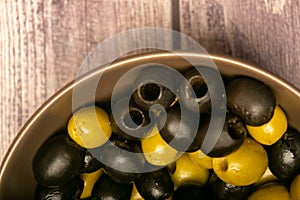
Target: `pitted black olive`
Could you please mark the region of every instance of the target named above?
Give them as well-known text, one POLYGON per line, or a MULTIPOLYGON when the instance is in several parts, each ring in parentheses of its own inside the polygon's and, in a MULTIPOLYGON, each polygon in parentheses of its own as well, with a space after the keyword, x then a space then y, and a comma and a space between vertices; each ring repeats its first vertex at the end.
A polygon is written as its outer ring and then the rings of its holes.
POLYGON ((136 187, 139 193, 144 199, 151 200, 158 200, 167 199, 173 194, 174 186, 168 170, 166 169, 168 168, 163 168, 158 170, 150 172, 146 172, 141 175, 135 182, 136 187))
POLYGON ((86 150, 85 153, 84 161, 83 166, 81 170, 81 173, 91 173, 96 171, 102 167, 103 167, 102 163, 96 158, 91 154, 89 150, 86 150))
POLYGON ((165 108, 167 108, 171 105, 174 100, 175 95, 167 88, 159 84, 154 83, 150 82, 146 82, 141 84, 134 93, 133 96, 135 102, 143 109, 147 111, 149 110, 152 105, 158 104, 165 108))
POLYGON ((51 138, 44 143, 40 148, 34 158, 33 163, 33 170, 36 181, 41 185, 46 186, 60 186, 66 184, 79 174, 81 168, 83 163, 84 157, 84 149, 71 140, 65 135, 58 135, 51 138))
POLYGON ((210 194, 211 194, 210 199, 219 200, 243 200, 247 199, 249 195, 253 192, 254 188, 253 185, 243 186, 238 186, 234 185, 224 182, 221 179, 220 180, 214 172, 209 179, 208 189, 210 194))
POLYGON ((160 132, 163 139, 171 146, 179 151, 192 152, 200 149, 203 141, 203 136, 199 131, 198 133, 199 120, 197 120, 199 113, 190 111, 187 109, 178 105, 175 105, 167 109, 167 113, 166 120, 163 126, 158 123, 161 130, 160 132), (184 114, 181 114, 181 107, 183 110, 184 114))
POLYGON ((282 181, 288 183, 292 181, 294 177, 300 173, 300 133, 297 131, 293 129, 289 129, 276 143, 270 146, 266 147, 268 155, 269 163, 269 167, 272 173, 278 178, 282 181))
POLYGON ((91 199, 94 200, 129 200, 131 195, 133 184, 123 184, 116 182, 109 177, 108 175, 104 174, 98 179, 98 180, 95 184, 92 191, 92 195, 91 199))
POLYGON ((246 124, 254 126, 258 126, 263 124, 267 122, 272 118, 276 104, 275 96, 272 91, 268 86, 261 82, 257 80, 251 78, 245 77, 239 77, 229 82, 226 88, 226 94, 227 98, 228 110, 232 113, 238 115, 246 124))
MULTIPOLYGON (((216 139, 218 139, 216 143, 213 148, 209 152, 205 152, 208 156, 213 157, 222 157, 228 155, 233 152, 237 150, 243 143, 244 139, 245 139, 247 134, 247 130, 244 124, 241 119, 237 116, 229 113, 227 113, 223 128, 221 135, 216 139)), ((198 131, 199 131, 201 135, 205 135, 208 129, 210 122, 210 117, 206 115, 205 119, 201 118, 200 126, 198 131)))
POLYGON ((137 179, 140 175, 140 171, 144 168, 146 161, 139 146, 136 142, 125 140, 118 136, 112 136, 109 142, 105 144, 100 148, 91 150, 94 155, 102 162, 105 170, 108 175, 115 181, 121 183, 129 183, 137 179))
POLYGON ((141 138, 145 137, 145 135, 151 127, 150 123, 150 119, 148 113, 139 108, 133 101, 127 102, 125 98, 121 99, 114 105, 114 110, 118 111, 115 113, 110 112, 110 119, 113 132, 117 133, 118 134, 126 139, 131 140, 138 140, 141 138))
POLYGON ((82 180, 78 177, 75 178, 75 179, 68 183, 64 185, 57 187, 46 187, 39 185, 37 186, 35 191, 35 195, 34 199, 37 200, 62 200, 79 199, 81 194, 83 190, 84 184, 83 180, 82 180))
POLYGON ((166 109, 174 102, 175 98, 175 94, 173 93, 178 87, 178 80, 176 80, 175 72, 169 68, 161 65, 149 65, 143 67, 140 71, 133 85, 134 92, 133 94, 133 98, 137 105, 143 109, 149 112, 150 107, 156 104, 158 104, 166 109))
POLYGON ((205 199, 210 199, 210 195, 209 197, 208 194, 206 190, 206 188, 197 186, 198 185, 182 185, 184 186, 180 186, 174 193, 172 197, 172 200, 179 200, 196 199, 200 199, 198 200, 205 199))
POLYGON ((198 70, 194 68, 192 68, 187 71, 184 75, 184 76, 187 80, 187 82, 182 82, 180 86, 180 98, 181 98, 184 105, 188 108, 193 111, 198 111, 202 113, 206 113, 210 112, 211 105, 211 101, 210 96, 208 90, 208 88, 204 79, 200 74, 198 70), (188 87, 187 83, 189 83, 191 87, 192 88, 188 87), (197 105, 198 108, 196 108, 192 105, 197 105), (192 104, 195 103, 197 104, 192 104))

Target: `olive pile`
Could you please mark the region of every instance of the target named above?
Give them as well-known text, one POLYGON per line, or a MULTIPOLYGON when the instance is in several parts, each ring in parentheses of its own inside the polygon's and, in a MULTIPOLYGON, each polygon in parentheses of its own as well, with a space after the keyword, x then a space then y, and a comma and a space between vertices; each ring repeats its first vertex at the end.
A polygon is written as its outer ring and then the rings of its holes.
POLYGON ((120 98, 113 106, 119 112, 112 114, 112 108, 103 108, 93 105, 80 108, 70 118, 66 130, 61 133, 55 134, 42 145, 35 156, 32 166, 35 178, 38 184, 35 193, 35 199, 90 199, 94 200, 103 199, 137 200, 142 199, 171 199, 175 200, 192 199, 238 200, 248 199, 252 200, 265 199, 285 199, 300 200, 300 135, 298 131, 289 127, 287 118, 283 109, 278 105, 271 89, 263 83, 250 77, 237 77, 229 80, 225 79, 227 106, 225 119, 222 131, 211 151, 201 149, 203 143, 212 118, 212 103, 210 94, 217 92, 218 88, 208 89, 204 79, 194 67, 183 74, 187 81, 178 83, 178 89, 176 94, 166 87, 151 80, 143 81, 133 92, 128 105, 126 98, 120 98), (164 112, 156 107, 152 109, 157 103, 164 108, 164 112), (201 119, 197 123, 194 131, 195 121, 200 115, 201 119), (183 112, 187 113, 187 118, 182 117, 183 112), (143 169, 152 169, 147 171, 142 172, 143 169), (187 87, 187 82, 192 87, 187 87))

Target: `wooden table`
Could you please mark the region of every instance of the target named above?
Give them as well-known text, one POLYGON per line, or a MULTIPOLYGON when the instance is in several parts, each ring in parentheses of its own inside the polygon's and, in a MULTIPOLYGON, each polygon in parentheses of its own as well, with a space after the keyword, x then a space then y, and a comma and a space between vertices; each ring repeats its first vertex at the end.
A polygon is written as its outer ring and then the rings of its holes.
POLYGON ((278 75, 300 88, 300 0, 255 0, 251 1, 235 0, 115 0, 51 0, 37 0, 27 1, 5 0, 0 3, 0 69, 1 73, 0 88, 0 103, 1 107, 0 124, 0 160, 19 130, 25 122, 44 101, 73 79, 81 63, 87 54, 99 43, 109 37, 126 30, 151 26, 168 28, 180 31, 195 39, 209 52, 222 53, 246 60, 265 68, 278 75))

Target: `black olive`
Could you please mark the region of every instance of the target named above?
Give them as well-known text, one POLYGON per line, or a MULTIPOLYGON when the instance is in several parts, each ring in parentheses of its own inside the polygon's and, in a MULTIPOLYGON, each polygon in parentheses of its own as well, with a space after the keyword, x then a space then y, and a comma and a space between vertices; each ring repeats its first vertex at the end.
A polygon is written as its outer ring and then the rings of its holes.
POLYGON ((209 199, 208 193, 207 192, 205 188, 194 185, 182 185, 184 186, 180 186, 174 193, 172 197, 172 200, 185 200, 200 199, 198 200, 205 199, 209 199))
POLYGON ((300 133, 297 131, 293 129, 289 129, 276 143, 270 146, 266 147, 268 155, 269 165, 269 167, 272 173, 278 178, 284 182, 288 183, 293 180, 293 179, 296 175, 300 173, 300 133))
POLYGON ((184 76, 186 80, 181 81, 179 89, 179 96, 178 98, 181 103, 190 110, 194 112, 207 113, 223 111, 224 112, 226 108, 226 96, 225 91, 224 84, 220 75, 219 71, 212 67, 204 66, 194 66, 194 67, 185 72, 184 76))
POLYGON ((84 184, 83 180, 82 180, 78 177, 75 178, 75 179, 68 183, 64 185, 57 187, 46 187, 39 185, 36 187, 35 194, 35 200, 62 200, 79 199, 83 190, 84 184))
POLYGON ((232 113, 238 115, 246 124, 254 126, 258 126, 263 124, 267 122, 272 118, 276 104, 275 96, 272 91, 268 86, 261 82, 257 80, 251 78, 245 77, 241 77, 230 81, 226 88, 226 94, 227 98, 228 110, 232 113))
POLYGON ((131 196, 133 185, 134 184, 123 184, 116 182, 110 178, 110 177, 105 174, 102 174, 95 184, 92 191, 92 195, 91 199, 94 200, 129 200, 131 196))
MULTIPOLYGON (((208 156, 213 157, 222 157, 228 155, 233 152, 235 151, 242 145, 245 138, 247 134, 247 130, 244 124, 238 116, 228 113, 227 112, 225 121, 222 132, 213 148, 209 152, 205 152, 208 156)), ((205 135, 207 131, 210 122, 210 118, 208 115, 204 120, 202 117, 199 128, 198 132, 199 131, 201 135, 205 135)))
POLYGON ((149 111, 150 107, 156 104, 160 104, 163 108, 167 108, 174 102, 175 98, 174 90, 178 84, 174 76, 174 71, 170 70, 169 68, 158 65, 150 65, 144 67, 140 72, 135 81, 133 85, 134 90, 133 97, 134 100, 138 106, 147 111, 149 111))
POLYGON ((96 158, 91 154, 89 150, 86 150, 85 153, 84 161, 83 166, 81 170, 81 173, 91 173, 96 171, 102 167, 103 167, 102 163, 96 158))
MULTIPOLYGON (((180 151, 192 152, 200 149, 203 140, 203 136, 199 134, 198 130, 199 122, 197 119, 197 115, 198 113, 192 112, 185 108, 178 105, 175 105, 167 109, 167 115, 166 120, 164 125, 161 125, 159 121, 158 124, 162 138, 171 146, 176 149, 180 151), (181 115, 181 107, 184 113, 185 114, 181 115)), ((198 118, 199 119, 199 115, 198 118)))
POLYGON ((243 186, 238 186, 234 185, 224 182, 221 179, 220 180, 214 172, 209 179, 208 187, 209 193, 212 195, 210 199, 219 200, 245 200, 252 193, 254 189, 253 185, 243 186))
POLYGON ((145 199, 150 200, 163 200, 168 198, 173 194, 174 188, 174 183, 173 183, 168 170, 167 168, 163 168, 158 170, 150 172, 143 173, 135 182, 135 183, 137 190, 141 196, 145 199))
POLYGON ((208 88, 204 79, 200 74, 198 70, 194 68, 192 68, 187 71, 184 75, 184 76, 187 80, 187 82, 183 81, 180 86, 180 98, 181 98, 184 105, 188 108, 193 111, 198 111, 204 113, 206 113, 210 111, 211 105, 211 100, 210 95, 208 91, 208 88), (197 105, 198 108, 196 108, 192 105, 197 105), (189 82, 191 88, 187 86, 189 82), (196 101, 196 104, 192 104, 195 103, 196 101))
POLYGON ((169 107, 174 100, 174 94, 167 88, 159 84, 149 82, 146 83, 142 83, 133 94, 133 97, 136 103, 143 109, 148 111, 152 105, 159 104, 165 108, 169 107))
POLYGON ((132 101, 128 102, 127 103, 126 98, 123 98, 113 105, 114 109, 118 112, 112 113, 111 111, 110 116, 111 126, 113 131, 126 139, 131 140, 138 140, 141 138, 145 137, 151 127, 150 123, 150 119, 147 112, 146 112, 142 110, 133 102, 132 101))
POLYGON ((100 162, 102 162, 105 170, 108 175, 115 181, 121 183, 129 183, 137 179, 140 175, 140 173, 144 168, 146 161, 139 146, 136 142, 132 141, 124 140, 117 136, 112 136, 109 143, 104 144, 100 149, 91 149, 92 153, 98 158, 100 162))
POLYGON ((82 166, 84 158, 84 149, 82 148, 74 142, 70 140, 67 136, 63 135, 58 135, 51 138, 44 143, 40 148, 36 154, 33 161, 33 168, 34 176, 36 180, 40 185, 47 186, 60 186, 65 184, 69 182, 78 175, 82 166))

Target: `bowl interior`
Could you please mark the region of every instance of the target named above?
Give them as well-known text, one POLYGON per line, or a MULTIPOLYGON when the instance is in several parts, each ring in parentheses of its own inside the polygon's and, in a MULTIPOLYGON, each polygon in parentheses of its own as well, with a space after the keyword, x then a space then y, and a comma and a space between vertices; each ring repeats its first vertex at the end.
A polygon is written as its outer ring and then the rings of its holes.
MULTIPOLYGON (((0 199, 33 199, 34 190, 36 185, 33 175, 32 168, 32 161, 35 154, 38 149, 51 135, 59 130, 66 131, 66 125, 72 113, 72 97, 74 86, 83 89, 80 91, 88 91, 84 88, 89 88, 93 83, 98 82, 99 75, 103 72, 102 67, 94 70, 77 81, 69 84, 47 101, 28 121, 19 133, 2 162, 0 172, 0 199)), ((297 120, 300 113, 300 95, 299 91, 285 81, 262 69, 233 59, 220 56, 211 56, 195 53, 186 52, 176 53, 162 52, 164 53, 152 53, 126 58, 113 63, 104 73, 100 81, 97 85, 97 91, 95 94, 95 101, 107 106, 109 106, 109 100, 115 84, 124 73, 136 66, 149 63, 160 63, 174 68, 182 72, 188 69, 192 65, 183 58, 187 58, 200 65, 204 63, 209 59, 212 59, 224 77, 233 77, 241 75, 245 75, 255 78, 264 82, 271 87, 274 92, 277 101, 283 108, 286 112, 290 125, 300 131, 300 124, 297 120)), ((89 103, 88 95, 82 94, 77 99, 77 104, 75 107, 89 103)), ((130 81, 127 82, 123 87, 129 87, 130 81)))

